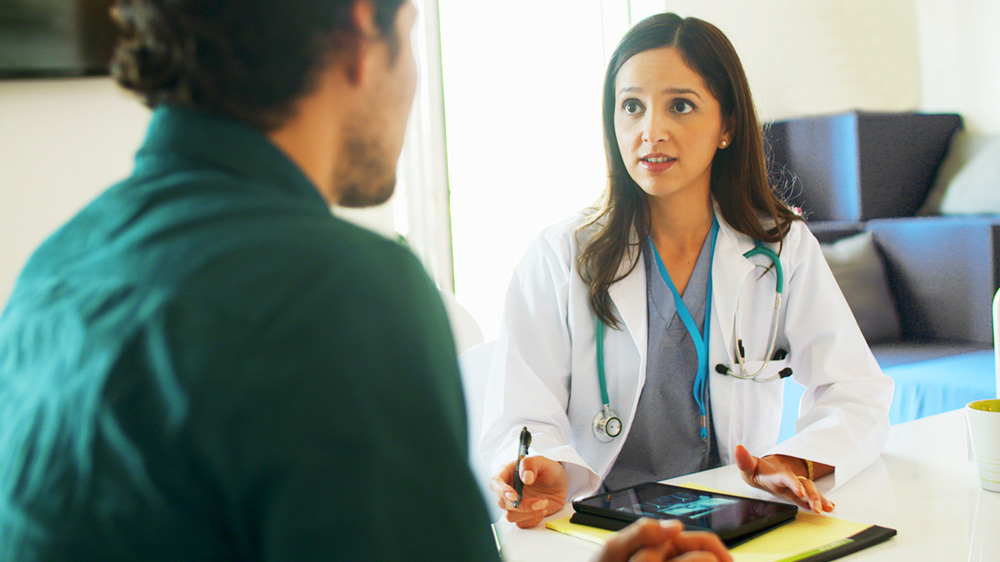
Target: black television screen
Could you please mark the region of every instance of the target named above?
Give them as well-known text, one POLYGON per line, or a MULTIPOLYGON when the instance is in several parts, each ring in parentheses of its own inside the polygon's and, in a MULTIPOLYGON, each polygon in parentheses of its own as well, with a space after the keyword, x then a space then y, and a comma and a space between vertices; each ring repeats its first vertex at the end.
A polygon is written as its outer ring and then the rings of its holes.
POLYGON ((114 0, 0 0, 0 77, 82 76, 108 74, 108 66, 117 36, 117 30, 108 13, 114 0))

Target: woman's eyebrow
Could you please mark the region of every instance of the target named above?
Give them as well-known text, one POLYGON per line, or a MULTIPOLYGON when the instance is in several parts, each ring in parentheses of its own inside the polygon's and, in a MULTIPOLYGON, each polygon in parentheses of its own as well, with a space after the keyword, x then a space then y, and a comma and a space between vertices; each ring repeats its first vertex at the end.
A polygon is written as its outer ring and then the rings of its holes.
POLYGON ((663 93, 677 95, 687 95, 689 94, 699 98, 701 98, 700 94, 696 91, 692 89, 688 88, 675 87, 673 88, 668 88, 663 90, 663 93))
MULTIPOLYGON (((701 97, 699 93, 693 89, 680 87, 671 87, 663 90, 662 93, 674 95, 692 95, 700 99, 701 97)), ((638 86, 627 86, 618 90, 618 95, 631 92, 640 92, 644 90, 638 86)))

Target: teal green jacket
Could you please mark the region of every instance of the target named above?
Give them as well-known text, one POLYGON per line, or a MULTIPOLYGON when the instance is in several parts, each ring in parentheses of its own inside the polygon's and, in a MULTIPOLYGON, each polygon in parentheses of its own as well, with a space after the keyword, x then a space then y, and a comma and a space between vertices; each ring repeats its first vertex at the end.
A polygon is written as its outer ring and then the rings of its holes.
POLYGON ((400 245, 335 218, 305 175, 261 133, 235 122, 184 109, 157 108, 131 177, 109 189, 47 240, 28 261, 0 320, 0 561, 140 561, 497 560, 486 510, 467 464, 466 417, 453 341, 438 293, 415 256, 400 245))

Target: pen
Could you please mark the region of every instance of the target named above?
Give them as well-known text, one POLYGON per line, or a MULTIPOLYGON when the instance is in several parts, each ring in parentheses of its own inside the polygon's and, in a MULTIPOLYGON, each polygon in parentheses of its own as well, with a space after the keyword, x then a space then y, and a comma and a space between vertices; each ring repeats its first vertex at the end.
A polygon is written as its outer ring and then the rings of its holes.
POLYGON ((515 466, 513 482, 513 487, 517 495, 517 499, 512 503, 515 508, 519 507, 523 496, 523 483, 520 477, 520 462, 528 454, 528 450, 531 440, 531 435, 526 426, 524 426, 520 434, 520 440, 518 457, 515 466))

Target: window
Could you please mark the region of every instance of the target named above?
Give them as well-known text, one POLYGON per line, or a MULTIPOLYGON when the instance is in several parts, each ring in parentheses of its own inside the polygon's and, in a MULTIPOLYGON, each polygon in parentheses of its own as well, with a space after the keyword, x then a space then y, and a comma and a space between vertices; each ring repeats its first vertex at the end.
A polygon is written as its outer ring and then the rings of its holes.
POLYGON ((515 266, 530 243, 546 226, 560 221, 597 202, 605 186, 605 163, 602 140, 600 99, 606 57, 629 24, 628 2, 622 0, 554 1, 517 1, 505 3, 501 9, 492 4, 457 0, 439 0, 453 247, 456 296, 476 318, 488 340, 496 337, 506 288, 515 266))

